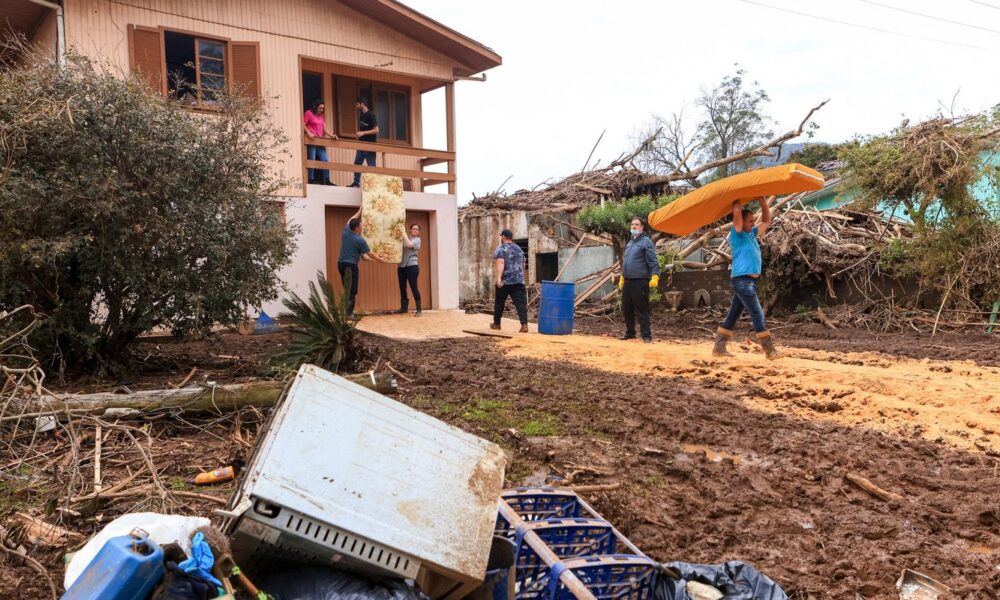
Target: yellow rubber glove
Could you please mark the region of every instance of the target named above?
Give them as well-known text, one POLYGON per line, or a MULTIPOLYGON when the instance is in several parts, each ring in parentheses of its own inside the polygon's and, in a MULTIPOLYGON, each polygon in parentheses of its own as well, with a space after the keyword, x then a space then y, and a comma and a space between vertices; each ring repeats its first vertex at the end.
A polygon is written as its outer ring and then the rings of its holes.
POLYGON ((618 282, 618 286, 619 290, 622 290, 624 285, 624 282, 625 280, 623 276, 620 276, 618 282))
POLYGON ((652 290, 658 288, 659 280, 659 275, 653 274, 650 280, 649 286, 652 290))

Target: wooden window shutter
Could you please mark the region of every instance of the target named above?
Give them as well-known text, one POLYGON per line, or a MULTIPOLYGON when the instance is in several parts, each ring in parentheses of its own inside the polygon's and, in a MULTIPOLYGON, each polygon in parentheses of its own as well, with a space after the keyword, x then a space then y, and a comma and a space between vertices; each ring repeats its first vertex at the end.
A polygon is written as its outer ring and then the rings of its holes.
POLYGON ((229 43, 230 51, 230 89, 256 97, 261 97, 261 82, 259 48, 259 42, 233 42, 229 43))
POLYGON ((166 82, 163 34, 161 30, 154 28, 133 25, 129 25, 130 62, 134 73, 154 91, 162 94, 166 94, 166 82))
POLYGON ((357 94, 357 79, 346 77, 335 77, 335 93, 337 101, 337 133, 341 135, 351 134, 357 131, 358 123, 357 111, 355 105, 357 94))

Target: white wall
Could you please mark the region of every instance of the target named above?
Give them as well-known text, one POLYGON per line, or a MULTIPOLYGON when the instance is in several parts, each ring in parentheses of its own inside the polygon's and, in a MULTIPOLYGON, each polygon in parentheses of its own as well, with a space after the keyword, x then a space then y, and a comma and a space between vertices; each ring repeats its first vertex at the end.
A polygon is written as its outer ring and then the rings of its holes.
MULTIPOLYGON (((358 208, 361 203, 361 191, 356 188, 309 185, 307 198, 290 198, 286 205, 286 218, 289 226, 298 225, 301 229, 296 240, 297 248, 291 264, 279 274, 289 289, 304 298, 308 293, 308 282, 315 280, 316 271, 326 271, 327 249, 325 211, 327 206, 358 208)), ((405 209, 430 212, 430 229, 431 293, 434 309, 453 309, 459 307, 459 247, 456 197, 452 195, 414 192, 404 192, 405 209)), ((273 316, 285 311, 280 299, 264 304, 263 310, 273 316)))

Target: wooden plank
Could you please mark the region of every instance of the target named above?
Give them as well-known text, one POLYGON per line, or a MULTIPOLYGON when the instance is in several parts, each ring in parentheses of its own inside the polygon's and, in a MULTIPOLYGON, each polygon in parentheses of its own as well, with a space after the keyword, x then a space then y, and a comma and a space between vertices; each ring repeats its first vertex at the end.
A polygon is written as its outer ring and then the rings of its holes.
POLYGON ((439 163, 455 159, 455 152, 428 149, 416 147, 383 143, 375 143, 363 142, 341 138, 335 140, 327 138, 320 138, 309 136, 304 136, 304 144, 346 149, 360 150, 409 156, 413 156, 430 159, 439 159, 439 163))
POLYGON ((429 158, 424 158, 420 159, 420 163, 422 167, 430 166, 444 163, 448 162, 448 159, 438 158, 433 158, 427 157, 429 158))
POLYGON ((603 276, 578 298, 574 301, 574 308, 580 305, 584 301, 594 294, 601 286, 613 277, 615 269, 617 269, 620 264, 616 262, 603 276))
POLYGON ((375 167, 364 165, 357 165, 345 163, 338 163, 319 161, 307 161, 305 163, 307 168, 332 170, 336 171, 349 172, 374 173, 409 178, 419 179, 427 181, 447 182, 451 182, 455 180, 455 176, 451 174, 383 167, 375 167))
POLYGON ((566 269, 572 261, 582 244, 587 238, 587 234, 583 234, 580 238, 567 260, 559 271, 554 281, 558 282, 566 269))
POLYGON ((504 332, 500 330, 486 329, 463 329, 462 332, 476 335, 489 337, 510 338, 514 338, 513 334, 504 332))
POLYGON ((446 128, 447 148, 448 152, 452 153, 453 158, 448 164, 448 173, 454 178, 449 182, 448 189, 448 193, 454 195, 456 192, 456 186, 454 177, 456 173, 456 162, 454 158, 456 150, 455 111, 455 103, 454 82, 450 82, 445 85, 446 117, 446 128))

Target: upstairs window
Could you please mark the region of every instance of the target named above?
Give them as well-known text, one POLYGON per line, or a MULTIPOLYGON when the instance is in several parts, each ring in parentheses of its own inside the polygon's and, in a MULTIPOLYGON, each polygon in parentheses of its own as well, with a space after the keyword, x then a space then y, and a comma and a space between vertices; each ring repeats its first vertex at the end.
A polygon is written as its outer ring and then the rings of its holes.
POLYGON ((164 31, 164 55, 166 64, 168 93, 175 98, 195 104, 210 104, 216 100, 219 93, 226 89, 226 43, 218 40, 169 31, 164 31))
POLYGON ((249 41, 234 41, 205 35, 182 33, 154 27, 130 24, 128 28, 130 61, 135 75, 152 90, 189 103, 193 106, 207 106, 216 101, 220 92, 226 91, 245 94, 251 97, 261 97, 261 83, 259 43, 249 41))
POLYGON ((337 76, 334 83, 337 106, 337 127, 340 134, 349 135, 357 130, 359 116, 355 106, 355 100, 359 97, 366 98, 369 102, 369 109, 375 113, 379 128, 378 141, 385 142, 407 144, 413 143, 410 120, 410 89, 404 86, 346 77, 337 76))

